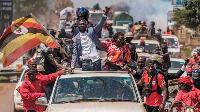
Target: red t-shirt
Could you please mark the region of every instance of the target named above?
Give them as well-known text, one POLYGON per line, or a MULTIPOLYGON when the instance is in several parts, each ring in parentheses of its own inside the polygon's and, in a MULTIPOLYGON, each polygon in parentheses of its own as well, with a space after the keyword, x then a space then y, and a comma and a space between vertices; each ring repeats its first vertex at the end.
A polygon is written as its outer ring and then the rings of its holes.
POLYGON ((195 64, 197 63, 199 59, 197 57, 196 59, 192 58, 190 59, 190 63, 195 64))
MULTIPOLYGON (((177 94, 177 95, 174 100, 175 101, 182 101, 185 105, 186 106, 193 106, 198 102, 200 101, 200 90, 199 90, 193 86, 191 90, 188 92, 184 90, 180 90, 177 94)), ((194 109, 197 111, 197 110, 200 111, 199 105, 198 108, 194 109)), ((181 107, 177 108, 179 110, 181 109, 179 108, 181 107)), ((183 108, 184 107, 181 108, 182 110, 183 108)))
MULTIPOLYGON (((163 99, 162 95, 161 95, 156 92, 152 92, 150 96, 148 97, 146 97, 146 104, 150 106, 160 106, 162 103, 163 99)), ((157 77, 158 81, 158 85, 161 87, 165 86, 166 84, 164 78, 164 76, 160 74, 159 73, 157 77)), ((148 77, 147 71, 144 71, 143 75, 142 76, 143 79, 145 83, 145 85, 148 85, 149 81, 150 83, 151 77, 148 77)), ((152 91, 157 89, 156 76, 154 76, 152 82, 152 91)))

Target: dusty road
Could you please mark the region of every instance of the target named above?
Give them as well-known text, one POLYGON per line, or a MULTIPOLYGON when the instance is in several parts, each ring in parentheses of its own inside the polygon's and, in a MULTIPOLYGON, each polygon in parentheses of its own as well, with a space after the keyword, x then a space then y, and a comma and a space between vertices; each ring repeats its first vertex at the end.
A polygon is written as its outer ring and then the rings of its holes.
POLYGON ((13 94, 16 84, 17 83, 6 83, 3 85, 5 85, 2 91, 0 91, 1 95, 0 93, 0 111, 3 112, 14 112, 14 107, 13 96, 14 98, 13 94))

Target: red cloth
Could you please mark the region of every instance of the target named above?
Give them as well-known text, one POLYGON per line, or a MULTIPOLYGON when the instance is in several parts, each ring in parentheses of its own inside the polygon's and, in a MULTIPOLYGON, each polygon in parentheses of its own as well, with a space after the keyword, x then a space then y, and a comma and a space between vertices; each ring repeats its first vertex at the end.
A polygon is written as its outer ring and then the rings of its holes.
POLYGON ((191 77, 190 76, 186 76, 184 77, 180 77, 178 80, 182 83, 189 85, 192 85, 194 83, 191 81, 191 77))
MULTIPOLYGON (((150 96, 148 97, 146 97, 146 104, 150 106, 160 106, 162 104, 163 98, 163 97, 156 92, 152 92, 150 96)), ((158 79, 158 84, 161 88, 162 87, 166 85, 164 78, 164 76, 160 74, 159 73, 157 77, 158 79)), ((145 70, 142 76, 143 79, 145 83, 145 86, 146 84, 147 86, 150 81, 151 80, 149 76, 148 78, 147 70, 146 72, 145 70)), ((152 91, 157 89, 156 76, 154 76, 152 82, 152 91)))
MULTIPOLYGON (((192 85, 192 89, 188 92, 184 90, 180 90, 177 94, 177 95, 174 100, 175 101, 182 101, 185 105, 186 106, 193 106, 198 102, 200 101, 200 91, 198 89, 193 86, 192 85)), ((200 109, 198 106, 195 110, 195 112, 198 111, 200 111, 200 109)), ((177 107, 178 110, 183 109, 183 107, 181 108, 182 107, 177 107)))
POLYGON ((30 61, 35 60, 37 59, 34 58, 30 58, 27 62, 29 65, 30 61))
POLYGON ((36 76, 36 80, 31 82, 28 79, 27 74, 26 72, 25 80, 22 84, 20 88, 20 93, 23 103, 23 108, 24 108, 26 112, 29 110, 33 110, 37 112, 43 112, 45 110, 45 106, 40 106, 35 104, 35 99, 36 99, 43 96, 43 93, 45 93, 45 88, 44 90, 45 85, 46 85, 56 80, 56 78, 62 74, 63 74, 62 69, 61 71, 47 75, 42 75, 42 74, 38 72, 36 76))
POLYGON ((106 53, 107 51, 107 58, 111 63, 119 66, 123 66, 124 62, 124 61, 129 62, 131 62, 131 58, 130 53, 129 45, 127 42, 124 46, 120 47, 117 47, 115 44, 117 43, 110 41, 106 41, 102 43, 102 45, 105 50, 106 53))

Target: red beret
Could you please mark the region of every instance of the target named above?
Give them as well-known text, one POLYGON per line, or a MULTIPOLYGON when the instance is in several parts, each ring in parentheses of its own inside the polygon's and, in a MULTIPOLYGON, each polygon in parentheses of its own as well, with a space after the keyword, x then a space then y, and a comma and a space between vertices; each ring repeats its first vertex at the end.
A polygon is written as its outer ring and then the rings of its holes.
POLYGON ((186 76, 184 77, 180 77, 178 80, 182 83, 186 84, 187 85, 192 85, 193 83, 190 78, 190 76, 186 76))

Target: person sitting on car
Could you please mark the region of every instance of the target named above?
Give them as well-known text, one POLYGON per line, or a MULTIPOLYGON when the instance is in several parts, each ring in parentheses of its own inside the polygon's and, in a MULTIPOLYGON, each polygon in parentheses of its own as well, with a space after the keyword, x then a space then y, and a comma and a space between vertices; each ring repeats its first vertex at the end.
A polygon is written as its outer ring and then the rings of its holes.
MULTIPOLYGON (((178 110, 184 110, 184 108, 177 105, 174 105, 175 100, 176 101, 180 101, 184 103, 186 107, 189 106, 194 107, 196 103, 200 101, 200 91, 196 88, 194 86, 190 76, 184 76, 186 77, 181 77, 177 80, 179 80, 179 86, 180 90, 177 94, 171 107, 170 106, 171 110, 173 106, 176 106, 178 110)), ((196 109, 195 107, 195 112, 200 111, 200 109, 198 106, 196 109)))
POLYGON ((106 41, 102 43, 102 45, 105 50, 106 53, 107 51, 107 60, 108 60, 103 67, 104 70, 107 71, 112 70, 116 71, 121 70, 125 70, 129 67, 127 65, 130 61, 131 63, 131 58, 130 53, 129 44, 125 42, 124 34, 122 32, 118 32, 116 33, 115 33, 112 39, 113 40, 106 41))
POLYGON ((54 73, 47 75, 39 75, 39 72, 37 72, 37 69, 33 68, 29 68, 26 73, 25 80, 22 84, 20 88, 20 93, 23 103, 23 108, 24 108, 26 112, 43 112, 45 110, 45 106, 40 106, 35 104, 35 100, 40 97, 46 97, 46 93, 44 87, 46 85, 56 80, 57 77, 61 75, 66 73, 68 71, 64 69, 55 73, 54 73))

